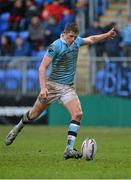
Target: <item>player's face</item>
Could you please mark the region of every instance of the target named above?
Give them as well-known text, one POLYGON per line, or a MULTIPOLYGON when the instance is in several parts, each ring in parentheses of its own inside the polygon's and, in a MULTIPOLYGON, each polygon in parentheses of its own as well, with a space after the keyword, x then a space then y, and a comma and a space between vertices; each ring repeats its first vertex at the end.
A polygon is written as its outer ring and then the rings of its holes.
POLYGON ((66 33, 65 31, 64 36, 64 38, 66 42, 70 45, 74 42, 78 35, 77 33, 70 31, 72 32, 66 33))

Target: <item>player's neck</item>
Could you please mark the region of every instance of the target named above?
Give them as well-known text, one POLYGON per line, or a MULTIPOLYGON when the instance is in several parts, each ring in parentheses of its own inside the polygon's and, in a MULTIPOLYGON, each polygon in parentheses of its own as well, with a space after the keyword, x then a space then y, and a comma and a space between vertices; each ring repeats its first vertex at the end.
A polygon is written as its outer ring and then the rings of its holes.
POLYGON ((72 44, 69 43, 68 42, 64 36, 64 34, 61 34, 60 38, 63 42, 69 46, 72 44))

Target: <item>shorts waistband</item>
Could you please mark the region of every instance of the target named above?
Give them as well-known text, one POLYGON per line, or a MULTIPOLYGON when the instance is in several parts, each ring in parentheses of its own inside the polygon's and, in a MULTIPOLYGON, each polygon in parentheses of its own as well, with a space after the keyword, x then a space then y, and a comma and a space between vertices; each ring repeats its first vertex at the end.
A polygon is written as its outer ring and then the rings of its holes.
POLYGON ((65 84, 59 83, 49 80, 46 81, 49 82, 60 85, 67 86, 73 86, 74 84, 75 83, 65 84))

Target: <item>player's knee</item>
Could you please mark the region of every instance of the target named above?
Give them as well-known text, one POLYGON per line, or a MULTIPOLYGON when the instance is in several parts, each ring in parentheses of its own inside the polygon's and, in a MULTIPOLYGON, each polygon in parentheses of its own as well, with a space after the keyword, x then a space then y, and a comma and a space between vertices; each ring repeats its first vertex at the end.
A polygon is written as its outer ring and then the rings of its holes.
POLYGON ((83 114, 83 112, 81 111, 77 111, 79 112, 75 112, 72 118, 76 120, 81 121, 83 114))
POLYGON ((33 120, 37 118, 38 117, 40 113, 37 111, 32 111, 34 112, 30 111, 29 110, 29 115, 28 113, 29 119, 33 120))

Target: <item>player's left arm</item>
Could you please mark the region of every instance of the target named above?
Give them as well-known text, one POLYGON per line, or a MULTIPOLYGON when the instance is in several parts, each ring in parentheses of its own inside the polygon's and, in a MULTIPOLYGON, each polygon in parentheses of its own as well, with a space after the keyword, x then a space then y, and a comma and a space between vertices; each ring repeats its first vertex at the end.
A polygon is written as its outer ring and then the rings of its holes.
POLYGON ((97 35, 90 36, 85 38, 83 38, 84 42, 84 44, 93 44, 97 42, 105 40, 109 38, 113 39, 117 34, 115 29, 114 26, 111 30, 106 33, 101 34, 97 35))

